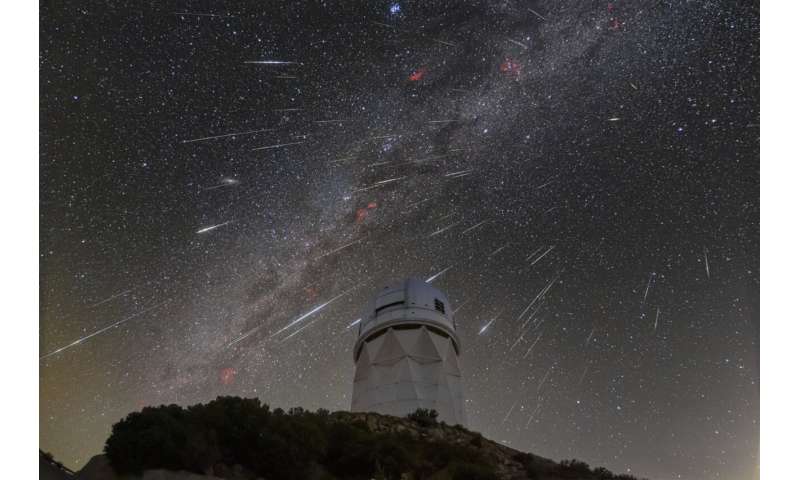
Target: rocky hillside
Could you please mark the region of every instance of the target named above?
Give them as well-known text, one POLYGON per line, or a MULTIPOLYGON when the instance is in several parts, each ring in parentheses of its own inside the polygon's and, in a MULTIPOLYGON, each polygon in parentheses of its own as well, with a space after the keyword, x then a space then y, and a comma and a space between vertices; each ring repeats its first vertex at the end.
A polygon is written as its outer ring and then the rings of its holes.
POLYGON ((372 413, 288 411, 271 410, 256 399, 222 397, 208 404, 184 408, 173 405, 151 408, 132 414, 114 426, 103 455, 93 458, 74 478, 82 480, 119 480, 127 479, 195 480, 213 478, 243 480, 270 479, 363 480, 371 479, 428 480, 562 480, 575 479, 598 480, 636 480, 629 475, 615 475, 602 468, 591 469, 584 463, 573 460, 558 462, 503 446, 463 427, 446 425, 437 421, 435 412, 422 410, 405 418, 400 418, 372 413))

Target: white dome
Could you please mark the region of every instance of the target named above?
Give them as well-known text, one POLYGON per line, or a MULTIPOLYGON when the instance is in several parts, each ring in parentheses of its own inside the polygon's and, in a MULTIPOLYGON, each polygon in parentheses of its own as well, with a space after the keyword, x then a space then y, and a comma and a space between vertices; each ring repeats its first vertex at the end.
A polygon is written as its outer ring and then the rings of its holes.
POLYGON ((356 363, 351 411, 370 411, 403 417, 419 408, 434 409, 439 413, 439 419, 447 423, 466 425, 459 359, 460 347, 449 302, 441 291, 420 280, 409 279, 383 288, 368 303, 359 327, 359 334, 354 350, 354 359, 356 363))
POLYGON ((401 325, 427 325, 441 330, 453 339, 457 349, 460 349, 460 342, 457 336, 450 304, 445 294, 426 282, 412 278, 385 287, 380 291, 368 302, 358 329, 359 336, 354 352, 355 360, 360 346, 369 335, 390 326, 401 325))

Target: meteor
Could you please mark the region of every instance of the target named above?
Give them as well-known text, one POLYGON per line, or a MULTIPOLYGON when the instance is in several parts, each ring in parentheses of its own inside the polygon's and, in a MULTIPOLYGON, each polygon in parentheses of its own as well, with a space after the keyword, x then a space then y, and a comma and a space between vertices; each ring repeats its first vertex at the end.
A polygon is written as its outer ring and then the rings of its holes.
POLYGON ((443 270, 437 273, 425 280, 425 283, 430 283, 453 267, 453 265, 449 266, 443 270))
POLYGON ((523 43, 518 41, 511 38, 507 38, 507 42, 508 41, 512 43, 525 49, 528 49, 529 47, 523 43))
POLYGON ((445 174, 444 176, 447 177, 456 177, 456 178, 470 174, 472 171, 472 169, 468 169, 466 170, 458 171, 445 174))
POLYGON ((263 60, 261 61, 246 61, 243 63, 248 64, 254 64, 275 65, 284 65, 295 64, 298 62, 290 61, 268 60, 263 60))
POLYGON ((514 403, 508 411, 502 422, 503 423, 505 423, 507 421, 515 407, 517 406, 518 402, 518 400, 514 402, 514 403))
POLYGON ((126 290, 113 295, 105 299, 91 305, 90 304, 90 308, 93 308, 108 302, 114 299, 125 295, 130 292, 134 290, 133 288, 126 290))
POLYGON ((276 130, 272 128, 268 128, 266 129, 254 130, 241 132, 237 132, 225 134, 217 135, 185 140, 181 141, 182 144, 209 140, 228 137, 258 133, 276 130))
POLYGON ((482 221, 468 228, 461 233, 462 235, 467 233, 473 230, 490 221, 489 219, 482 221))
POLYGON ((527 10, 535 15, 542 20, 546 20, 546 18, 539 13, 530 8, 527 9, 527 10))
POLYGON ((316 319, 308 323, 289 335, 281 340, 280 343, 281 343, 285 342, 305 329, 312 325, 317 321, 320 319, 316 319))
POLYGON ((359 318, 349 324, 346 328, 345 330, 348 330, 359 324, 362 320, 362 318, 359 318))
POLYGON ((542 336, 544 332, 541 332, 537 338, 529 348, 523 356, 523 359, 527 357, 535 346, 536 346, 542 337, 542 336))
POLYGON ((358 243, 362 241, 363 239, 364 238, 360 238, 354 241, 353 241, 335 249, 325 253, 315 258, 319 259, 327 256, 342 250, 348 247, 358 243))
POLYGON ((338 299, 354 290, 357 287, 352 287, 344 292, 343 292, 324 303, 319 305, 315 307, 311 310, 302 315, 274 333, 270 335, 270 339, 276 336, 302 321, 312 315, 320 311, 338 299))
POLYGON ((469 303, 471 299, 466 299, 468 300, 463 301, 459 306, 454 309, 452 313, 454 315, 467 304, 469 303))
POLYGON ((554 249, 554 246, 551 246, 549 249, 542 254, 535 260, 529 265, 532 266, 539 262, 541 259, 545 257, 548 253, 554 249))
POLYGON ((644 306, 648 295, 650 286, 654 283, 654 279, 655 273, 651 273, 650 277, 648 278, 648 282, 645 290, 643 299, 642 304, 642 306, 644 306))
POLYGON ((491 253, 487 258, 491 258, 492 257, 510 245, 510 242, 500 247, 491 253))
POLYGON ((112 324, 98 330, 90 334, 78 339, 67 345, 42 356, 40 356, 40 360, 50 357, 80 344, 92 338, 109 330, 155 309, 167 303, 169 300, 164 301, 124 318, 112 324))
POLYGON ((196 231, 196 234, 201 234, 212 231, 216 229, 231 223, 231 221, 228 221, 223 223, 202 228, 196 231))
POLYGON ((452 43, 437 39, 431 39, 435 42, 446 45, 452 47, 457 47, 457 45, 452 43))
POLYGON ((527 257, 526 258, 525 260, 528 261, 534 256, 541 251, 544 247, 539 247, 527 257))
POLYGON ((594 326, 590 332, 590 333, 585 342, 585 346, 589 344, 589 343, 593 337, 595 332, 595 328, 594 326))
POLYGON ((250 151, 255 151, 269 149, 273 149, 288 146, 297 145, 305 143, 306 142, 295 142, 291 143, 288 143, 272 145, 254 148, 250 151))
POLYGON ((399 177, 383 180, 369 186, 360 188, 353 191, 353 193, 364 191, 379 187, 383 185, 401 180, 405 179, 407 177, 406 176, 399 177))
POLYGON ((480 329, 478 334, 481 335, 495 322, 498 317, 496 316, 495 316, 485 325, 482 327, 480 329))
POLYGON ((213 14, 207 13, 182 12, 174 12, 174 15, 183 16, 187 16, 208 17, 231 18, 237 18, 236 16, 230 15, 213 14))
POLYGON ((239 180, 231 178, 223 178, 219 184, 203 188, 204 192, 205 191, 213 190, 225 187, 232 186, 239 184, 239 180))
POLYGON ((457 222, 441 228, 435 231, 429 235, 429 238, 433 237, 445 232, 446 231, 461 223, 461 221, 457 221, 457 222))

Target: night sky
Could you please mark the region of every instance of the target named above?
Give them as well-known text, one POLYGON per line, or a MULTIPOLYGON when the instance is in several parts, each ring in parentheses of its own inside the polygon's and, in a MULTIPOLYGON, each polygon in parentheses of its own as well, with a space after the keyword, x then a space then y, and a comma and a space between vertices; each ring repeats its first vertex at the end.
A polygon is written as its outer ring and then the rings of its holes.
POLYGON ((514 0, 503 2, 252 2, 84 3, 44 1, 40 7, 40 447, 75 469, 100 451, 114 421, 146 405, 203 403, 219 395, 257 396, 273 407, 349 409, 356 323, 366 298, 389 281, 416 276, 445 291, 457 313, 469 427, 498 442, 558 460, 568 457, 654 479, 752 479, 759 456, 759 12, 757 3, 728 1, 580 2, 514 0))

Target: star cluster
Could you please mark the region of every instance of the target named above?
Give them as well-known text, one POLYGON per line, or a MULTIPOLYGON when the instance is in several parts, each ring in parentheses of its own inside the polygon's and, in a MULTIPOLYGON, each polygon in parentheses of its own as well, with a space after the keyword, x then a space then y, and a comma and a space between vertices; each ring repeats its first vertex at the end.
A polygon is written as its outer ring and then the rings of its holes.
POLYGON ((110 5, 41 4, 40 100, 40 437, 41 447, 75 468, 100 451, 114 421, 147 404, 206 402, 218 395, 257 396, 274 407, 349 409, 355 325, 366 297, 389 281, 411 276, 427 279, 450 296, 461 339, 468 427, 518 449, 557 459, 572 458, 651 478, 751 478, 758 463, 759 375, 758 6, 739 2, 442 2, 378 1, 223 4, 219 2, 177 2, 179 7, 118 3, 110 5))

